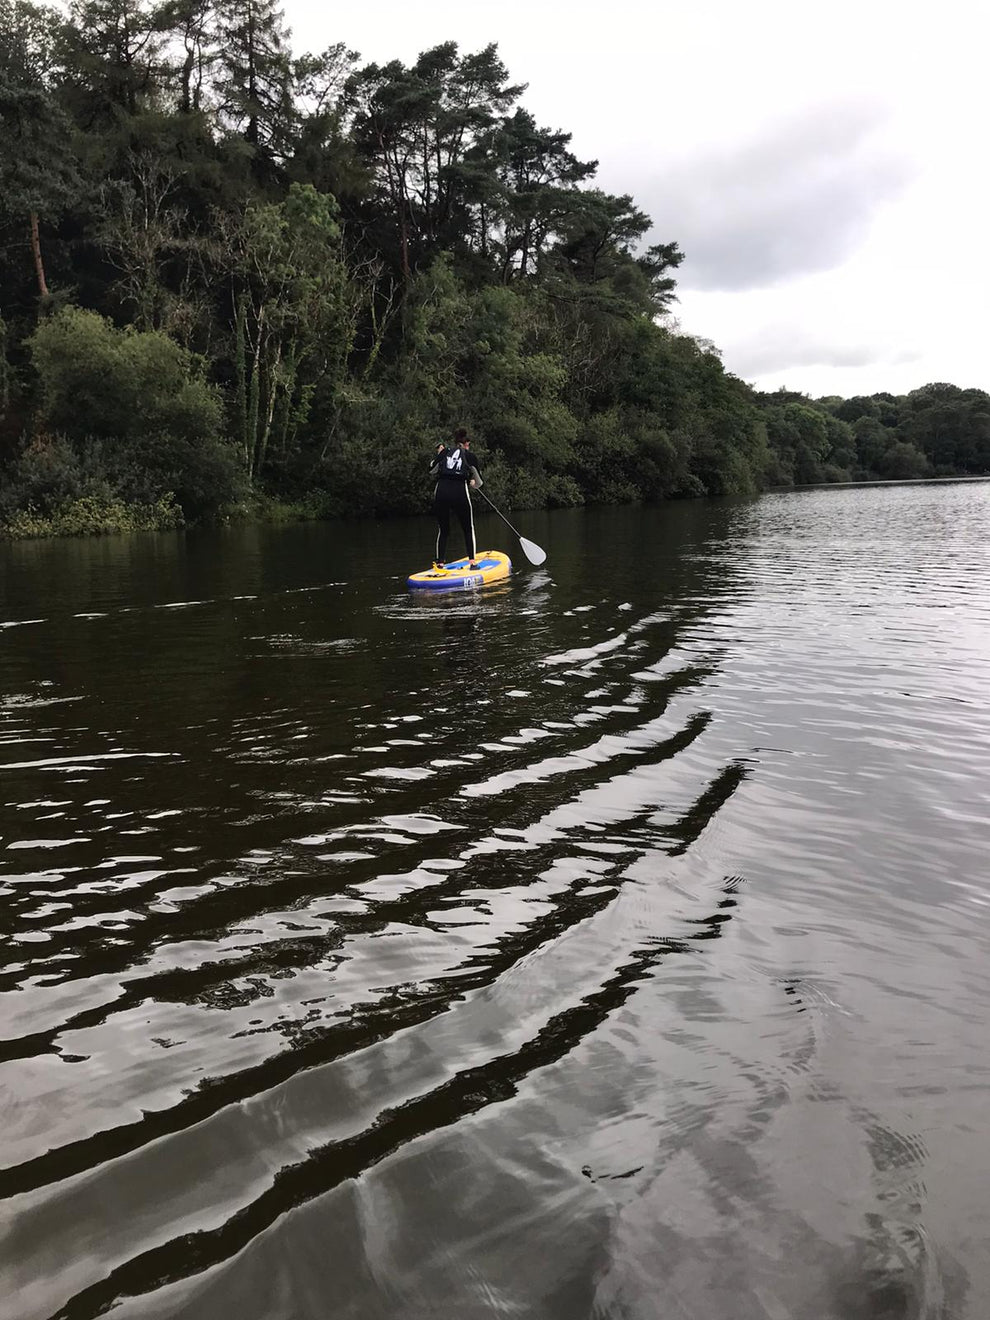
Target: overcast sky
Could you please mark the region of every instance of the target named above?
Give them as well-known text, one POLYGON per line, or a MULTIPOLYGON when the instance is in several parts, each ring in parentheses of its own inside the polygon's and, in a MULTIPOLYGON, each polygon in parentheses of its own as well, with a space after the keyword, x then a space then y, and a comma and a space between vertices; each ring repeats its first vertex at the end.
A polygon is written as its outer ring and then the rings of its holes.
POLYGON ((521 102, 545 125, 573 132, 576 155, 599 160, 598 183, 611 192, 629 192, 655 221, 654 241, 676 240, 684 251, 676 315, 683 330, 715 341, 728 368, 766 390, 784 386, 814 395, 907 391, 934 379, 990 389, 990 97, 987 67, 990 13, 988 0, 829 0, 675 0, 602 2, 399 0, 328 6, 318 0, 283 0, 296 52, 344 41, 366 60, 413 59, 420 51, 449 39, 470 51, 496 40, 513 80, 529 83, 521 102))

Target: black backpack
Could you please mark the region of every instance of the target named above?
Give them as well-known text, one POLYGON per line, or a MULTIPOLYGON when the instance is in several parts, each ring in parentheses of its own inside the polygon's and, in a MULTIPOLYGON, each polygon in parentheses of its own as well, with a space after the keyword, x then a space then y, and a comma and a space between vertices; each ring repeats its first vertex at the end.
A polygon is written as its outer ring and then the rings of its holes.
POLYGON ((439 457, 439 474, 441 478, 452 480, 469 481, 471 462, 471 455, 459 446, 451 450, 445 450, 439 457))

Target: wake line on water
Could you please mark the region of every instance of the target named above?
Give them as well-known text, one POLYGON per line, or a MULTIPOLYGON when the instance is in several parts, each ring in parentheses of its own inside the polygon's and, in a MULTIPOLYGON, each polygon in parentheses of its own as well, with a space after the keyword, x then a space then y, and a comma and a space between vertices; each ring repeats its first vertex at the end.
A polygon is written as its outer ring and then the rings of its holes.
POLYGON ((159 752, 107 752, 102 753, 68 756, 10 763, 0 763, 0 770, 10 770, 40 768, 65 768, 72 769, 85 763, 94 763, 114 760, 179 758, 179 753, 159 752))
MULTIPOLYGON (((0 1200, 85 1172, 166 1135, 177 1133, 288 1080, 301 1071, 332 1062, 404 1028, 420 1024, 451 1001, 431 982, 427 993, 389 1007, 385 1022, 378 1026, 368 1017, 314 1030, 308 1039, 247 1069, 227 1075, 167 1109, 146 1113, 140 1120, 79 1140, 0 1171, 0 1200)), ((680 819, 662 827, 654 821, 656 785, 645 786, 624 814, 630 832, 639 820, 646 839, 631 834, 619 851, 639 854, 660 848, 674 855, 696 839, 707 822, 698 804, 708 802, 721 806, 742 782, 748 768, 734 764, 721 771, 680 819)), ((521 933, 508 932, 498 943, 474 950, 453 976, 451 991, 456 996, 470 989, 491 984, 497 977, 568 927, 556 920, 575 899, 568 886, 550 913, 534 918, 521 933), (474 963, 478 974, 473 983, 465 973, 474 963)), ((146 998, 153 988, 154 979, 140 975, 130 978, 123 995, 108 1006, 108 1011, 90 1010, 44 1035, 49 1049, 60 1032, 100 1024, 146 998)), ((547 848, 554 847, 578 821, 561 819, 561 807, 527 829, 520 843, 530 856, 529 869, 539 872, 547 848)), ((409 918, 409 904, 420 899, 417 894, 381 901, 373 911, 377 923, 409 918)), ((471 892, 465 872, 457 869, 445 882, 427 892, 431 907, 436 908, 445 895, 471 892)), ((479 841, 467 848, 465 858, 486 860, 511 843, 492 837, 492 848, 479 841)), ((341 913, 335 918, 346 937, 347 915, 341 913)), ((359 929, 368 921, 362 912, 354 919, 359 929)), ((669 763, 670 751, 655 764, 658 768, 669 763)), ((695 739, 701 728, 694 730, 684 746, 695 739)), ((569 814, 581 817, 581 808, 569 814)))
MULTIPOLYGON (((377 987, 374 1006, 357 995, 358 1011, 350 1020, 299 1032, 288 1049, 247 1069, 220 1075, 172 1106, 146 1111, 139 1120, 67 1143, 0 1173, 0 1191, 30 1239, 31 1210, 20 1199, 58 1183, 57 1190, 37 1203, 45 1218, 56 1200, 62 1208, 75 1201, 92 1203, 93 1191, 119 1184, 126 1205, 126 1175, 115 1169, 116 1160, 129 1156, 145 1174, 156 1158, 202 1176, 201 1162, 175 1156, 187 1134, 196 1146, 205 1139, 203 1124, 222 1123, 221 1142, 232 1124, 257 1121, 259 1109, 277 1102, 272 1089, 296 1084, 309 1089, 320 1071, 384 1048, 411 1032, 414 1041, 453 1012, 482 1012, 493 987, 503 997, 535 953, 541 966, 561 942, 593 929, 599 955, 613 934, 596 920, 617 900, 631 867, 645 857, 670 855, 703 830, 706 801, 717 811, 746 773, 731 766, 720 772, 697 799, 699 758, 687 762, 692 796, 685 794, 685 770, 665 780, 672 757, 692 744, 708 728, 709 712, 686 712, 688 723, 665 738, 662 720, 673 693, 697 685, 705 672, 694 668, 685 674, 663 674, 664 690, 636 688, 622 706, 603 706, 581 715, 640 721, 659 709, 663 714, 619 735, 606 735, 568 763, 567 788, 554 772, 544 775, 554 786, 539 796, 557 804, 510 842, 513 817, 500 812, 500 824, 460 853, 462 869, 435 877, 423 861, 423 874, 384 875, 380 856, 359 862, 360 873, 377 872, 366 884, 347 885, 348 890, 374 899, 351 918, 345 913, 334 914, 335 942, 356 963, 373 951, 368 941, 384 930, 425 927, 458 958, 432 975, 417 972, 417 946, 386 949, 398 973, 423 979, 377 987), (513 848, 512 871, 520 897, 530 899, 520 930, 518 906, 511 922, 507 903, 494 906, 506 886, 504 863, 497 853, 513 848), (630 754, 640 757, 649 752, 632 773, 621 771, 604 780, 602 772, 630 754), (557 867, 561 841, 566 839, 583 858, 583 865, 557 867), (484 927, 476 936, 455 923, 470 908, 484 927), (597 810, 610 829, 591 838, 575 837, 587 828, 603 832, 607 826, 591 824, 597 810), (671 797, 676 798, 680 815, 670 820, 671 797), (444 905, 456 898, 460 906, 448 915, 444 905), (590 803, 597 790, 602 796, 597 808, 590 803), (621 840, 611 831, 624 823, 621 840), (381 893, 372 886, 388 881, 381 893), (547 880, 546 893, 535 882, 547 880)), ((196 1277, 225 1260, 280 1219, 289 1209, 364 1171, 407 1143, 514 1094, 521 1078, 564 1055, 607 1015, 609 995, 618 1006, 648 970, 668 955, 702 947, 696 942, 717 937, 726 914, 720 910, 706 918, 703 909, 684 932, 644 937, 642 928, 619 937, 635 944, 631 951, 619 949, 618 966, 610 972, 611 956, 596 973, 594 957, 587 961, 593 988, 577 1002, 566 1003, 581 993, 570 978, 563 1005, 547 1003, 548 1016, 492 1057, 464 1068, 464 1051, 437 1051, 436 1060, 449 1075, 407 1098, 379 1097, 382 1109, 354 1132, 327 1142, 325 1120, 310 1131, 291 1123, 292 1149, 266 1163, 265 1177, 271 1184, 259 1193, 257 1179, 246 1189, 250 1198, 228 1212, 222 1191, 207 1200, 207 1213, 225 1218, 203 1231, 203 1194, 189 1195, 199 1208, 189 1220, 166 1217, 167 1205, 127 1215, 115 1227, 109 1220, 102 1240, 116 1244, 118 1263, 103 1280, 93 1283, 92 1257, 84 1251, 66 1254, 66 1269, 81 1268, 59 1316, 92 1316, 121 1297, 145 1294, 187 1277, 196 1277), (131 1222, 138 1237, 122 1250, 131 1222), (299 1159, 299 1143, 313 1147, 299 1159)), ((180 1003, 212 1003, 204 994, 218 978, 273 976, 272 966, 294 974, 315 955, 320 958, 330 933, 286 939, 263 919, 243 955, 175 971, 175 983, 162 981, 167 971, 129 975, 123 996, 29 1041, 39 1054, 56 1049, 60 1034, 99 1025, 161 992, 180 1003), (265 942, 273 943, 275 961, 270 967, 265 942)), ((230 921, 231 896, 252 888, 245 875, 223 880, 231 887, 215 893, 204 936, 203 914, 182 913, 178 927, 154 918, 129 951, 131 961, 154 948, 166 928, 170 937, 215 939, 214 923, 230 921)), ((313 903, 314 868, 290 850, 282 857, 277 843, 265 863, 285 862, 287 869, 279 878, 279 898, 294 921, 305 920, 313 903)), ((644 663, 627 644, 636 625, 593 656, 621 666, 644 663)), ((493 752, 525 751, 526 728, 489 748, 493 752)), ((378 824, 400 832, 418 816, 382 816, 378 824)), ((578 731, 585 721, 577 716, 546 735, 578 731)), ((435 828, 424 821, 417 844, 432 847, 435 828)), ((240 897, 233 899, 239 923, 255 920, 240 897)), ((134 1194, 141 1197, 158 1185, 153 1177, 139 1180, 134 1194)), ((351 837, 368 836, 374 821, 350 828, 351 837)), ((516 823, 524 801, 508 795, 516 823)), ((393 1072, 397 1081, 420 1083, 401 1068, 393 1072)), ((111 963, 128 952, 106 951, 111 963)), ((82 758, 52 758, 76 766, 82 758)), ((537 760, 528 772, 547 769, 537 760)), ((96 761, 127 753, 85 758, 96 761)), ((464 828, 439 821, 435 827, 464 828)), ((229 929, 223 945, 238 934, 229 929)))
MULTIPOLYGON (((291 1210, 329 1192, 346 1181, 357 1178, 402 1147, 513 1097, 520 1083, 536 1071, 560 1061, 630 997, 643 978, 668 957, 693 951, 697 943, 720 938, 741 879, 732 875, 724 880, 716 911, 705 919, 689 919, 684 923, 695 928, 682 937, 652 936, 626 955, 611 976, 577 1002, 548 1017, 543 1026, 515 1047, 475 1066, 459 1070, 433 1088, 382 1110, 360 1132, 315 1147, 304 1159, 279 1169, 271 1185, 216 1228, 183 1234, 127 1260, 99 1282, 78 1293, 56 1313, 55 1320, 89 1320, 126 1297, 145 1295, 204 1273, 234 1256, 291 1210)), ((613 903, 617 889, 611 885, 594 911, 580 918, 584 924, 613 903)), ((746 774, 729 765, 719 780, 728 772, 736 789, 746 774)))
POLYGON ((152 611, 197 608, 240 602, 265 602, 284 596, 311 593, 350 586, 347 581, 331 581, 302 587, 295 587, 261 593, 243 593, 226 596, 151 603, 141 606, 120 606, 114 609, 102 611, 72 611, 62 615, 0 621, 0 629, 9 629, 55 622, 59 618, 69 618, 82 621, 94 621, 114 618, 126 614, 138 614, 152 611))

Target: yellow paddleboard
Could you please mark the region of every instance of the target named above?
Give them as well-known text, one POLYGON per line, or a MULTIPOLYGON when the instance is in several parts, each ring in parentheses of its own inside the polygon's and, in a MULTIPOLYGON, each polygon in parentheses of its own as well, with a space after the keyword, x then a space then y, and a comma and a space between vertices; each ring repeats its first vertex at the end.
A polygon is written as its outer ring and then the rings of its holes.
POLYGON ((407 580, 410 588, 436 590, 480 587, 507 577, 511 572, 511 560, 501 551, 486 551, 479 553, 475 561, 478 566, 475 570, 469 567, 471 561, 466 558, 448 563, 442 570, 433 568, 411 575, 407 580))

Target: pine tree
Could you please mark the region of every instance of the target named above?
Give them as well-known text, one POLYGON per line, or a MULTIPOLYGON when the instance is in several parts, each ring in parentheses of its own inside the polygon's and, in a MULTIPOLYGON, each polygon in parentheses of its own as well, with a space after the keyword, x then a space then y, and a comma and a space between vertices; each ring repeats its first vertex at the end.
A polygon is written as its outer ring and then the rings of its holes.
POLYGON ((0 27, 6 36, 0 53, 0 210, 27 227, 39 296, 47 298, 48 288, 41 246, 41 220, 54 218, 77 191, 79 182, 72 146, 72 129, 49 85, 54 63, 53 35, 59 31, 60 21, 54 10, 22 0, 0 0, 0 27))
POLYGON ((508 282, 514 275, 525 277, 538 267, 548 243, 582 202, 577 186, 594 175, 598 162, 580 162, 568 149, 572 134, 538 127, 533 115, 521 108, 501 122, 480 140, 470 156, 471 164, 492 164, 498 181, 481 196, 478 203, 478 226, 482 248, 496 257, 502 282, 508 282))
POLYGON ((479 162, 472 159, 473 148, 524 90, 522 85, 512 85, 494 44, 475 54, 460 56, 456 43, 449 42, 423 53, 411 68, 396 60, 384 66, 369 65, 350 80, 348 90, 355 111, 353 132, 358 151, 375 174, 381 202, 394 216, 393 242, 398 239, 397 266, 407 283, 413 268, 424 263, 441 251, 466 245, 463 203, 468 188, 479 189, 479 162))
POLYGON ((216 24, 216 0, 168 0, 160 12, 160 23, 178 49, 174 53, 170 72, 178 85, 176 103, 179 112, 184 115, 200 112, 205 109, 213 69, 219 57, 219 34, 216 24))
POLYGON ((66 95, 82 126, 88 129, 107 126, 123 111, 132 117, 152 102, 165 70, 163 56, 164 44, 158 12, 144 0, 73 0, 66 32, 66 95))
POLYGON ((284 25, 282 12, 273 0, 220 0, 218 6, 220 49, 217 67, 216 88, 222 118, 253 147, 277 162, 283 160, 291 151, 294 114, 292 91, 292 64, 288 47, 289 32, 284 25))

